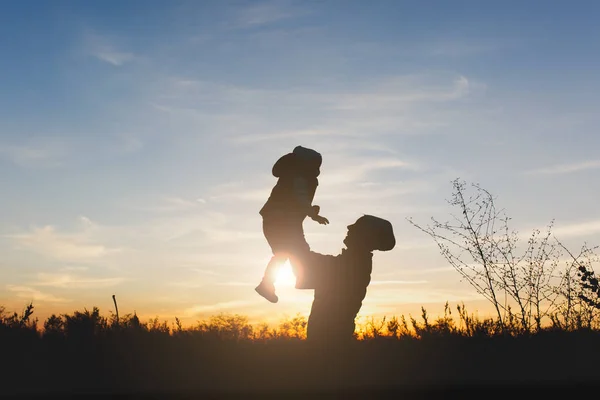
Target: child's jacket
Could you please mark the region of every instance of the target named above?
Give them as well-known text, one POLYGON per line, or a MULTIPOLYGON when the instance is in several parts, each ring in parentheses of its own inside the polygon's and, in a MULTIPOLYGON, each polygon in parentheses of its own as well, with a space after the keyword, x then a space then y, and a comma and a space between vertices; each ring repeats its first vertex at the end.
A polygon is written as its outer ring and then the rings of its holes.
POLYGON ((302 221, 308 215, 312 214, 312 204, 318 184, 318 179, 302 173, 298 163, 299 161, 294 153, 288 153, 280 158, 274 165, 272 171, 273 176, 277 177, 278 181, 272 190, 270 196, 260 211, 264 219, 277 214, 281 215, 282 213, 291 218, 297 218, 302 221))

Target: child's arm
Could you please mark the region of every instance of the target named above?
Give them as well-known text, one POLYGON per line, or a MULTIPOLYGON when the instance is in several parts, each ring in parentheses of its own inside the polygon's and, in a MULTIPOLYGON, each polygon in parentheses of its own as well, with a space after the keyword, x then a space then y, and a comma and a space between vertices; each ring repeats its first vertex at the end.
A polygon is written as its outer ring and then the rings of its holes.
POLYGON ((320 208, 318 205, 314 205, 313 208, 313 215, 309 217, 312 219, 320 224, 321 224, 325 225, 329 223, 328 219, 324 217, 319 215, 320 208))
POLYGON ((321 224, 328 224, 329 222, 327 219, 319 215, 320 207, 316 205, 314 206, 312 205, 308 195, 308 189, 307 185, 306 180, 298 176, 294 181, 294 190, 297 199, 302 209, 306 214, 308 216, 315 221, 321 224))

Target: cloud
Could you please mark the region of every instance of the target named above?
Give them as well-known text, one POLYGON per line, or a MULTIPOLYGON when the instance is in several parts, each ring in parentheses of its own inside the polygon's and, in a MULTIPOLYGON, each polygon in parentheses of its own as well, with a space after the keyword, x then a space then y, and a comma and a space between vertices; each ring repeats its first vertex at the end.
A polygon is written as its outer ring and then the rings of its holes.
POLYGON ((123 282, 125 279, 121 277, 107 278, 86 278, 78 277, 68 274, 55 274, 39 273, 37 281, 30 284, 34 286, 46 286, 59 288, 78 289, 103 288, 115 286, 123 282))
POLYGON ((582 162, 567 164, 562 164, 530 170, 525 172, 525 174, 530 175, 553 175, 573 173, 592 169, 596 169, 600 168, 600 160, 591 160, 582 162))
MULTIPOLYGON (((403 269, 402 273, 405 275, 420 275, 437 274, 445 272, 453 271, 457 270, 454 267, 450 266, 446 266, 444 267, 427 268, 413 269, 403 269)), ((438 246, 436 245, 434 244, 434 246, 438 246)))
POLYGON ((256 188, 258 182, 239 182, 235 181, 217 185, 212 188, 211 193, 208 198, 211 202, 238 201, 250 201, 255 202, 262 201, 266 201, 271 189, 275 182, 269 185, 260 184, 260 188, 256 188))
POLYGON ((256 305, 264 304, 264 301, 260 300, 234 300, 236 301, 221 302, 213 304, 205 305, 198 305, 188 308, 184 310, 184 315, 187 317, 195 316, 206 313, 225 312, 229 310, 237 310, 250 307, 256 305))
POLYGON ((231 281, 227 281, 229 282, 218 283, 218 285, 225 286, 256 286, 256 283, 248 282, 231 281))
POLYGON ((383 158, 384 157, 367 158, 344 157, 344 161, 340 163, 339 161, 335 164, 344 166, 339 168, 331 170, 323 174, 320 178, 320 184, 325 185, 336 185, 353 182, 363 179, 370 173, 380 170, 401 168, 410 169, 415 169, 414 165, 400 159, 391 157, 383 158))
POLYGON ((108 37, 92 33, 88 33, 84 35, 84 49, 86 53, 102 61, 117 67, 121 66, 134 60, 138 57, 135 54, 130 52, 120 50, 111 42, 115 40, 108 37))
POLYGON ((128 201, 124 201, 122 206, 128 209, 133 209, 137 211, 141 211, 160 214, 161 213, 167 214, 168 213, 174 214, 186 212, 187 213, 201 212, 207 209, 203 206, 208 203, 205 198, 199 197, 186 197, 175 195, 162 194, 164 195, 152 196, 152 198, 146 197, 139 199, 129 199, 128 201))
POLYGON ((134 53, 129 53, 117 52, 109 48, 105 48, 101 50, 97 50, 92 54, 98 59, 106 62, 111 64, 115 66, 120 66, 126 63, 135 59, 134 53))
MULTIPOLYGON (((51 226, 46 226, 41 228, 33 228, 31 232, 27 233, 8 235, 6 237, 10 238, 21 248, 27 249, 47 257, 63 261, 77 261, 81 262, 98 259, 118 251, 120 249, 112 248, 108 248, 100 244, 90 243, 85 237, 85 235, 69 234, 60 234, 51 226)), ((85 224, 90 222, 83 220, 85 224)))
POLYGON ((113 148, 115 153, 126 154, 130 154, 135 153, 141 150, 144 146, 143 141, 137 136, 133 134, 117 134, 117 142, 113 148))
POLYGON ((172 286, 184 289, 196 289, 204 287, 205 287, 210 284, 206 282, 204 282, 185 281, 181 282, 171 282, 167 285, 172 286))
POLYGON ((442 40, 429 45, 423 43, 423 47, 428 55, 434 56, 457 57, 461 57, 474 55, 490 51, 496 48, 496 45, 469 42, 458 40, 442 40))
POLYGON ((89 267, 81 266, 69 266, 59 269, 62 271, 85 271, 89 270, 89 267))
POLYGON ((10 285, 6 285, 6 289, 14 293, 16 297, 30 301, 42 302, 55 303, 62 303, 70 301, 50 294, 44 293, 36 289, 26 286, 10 285))
POLYGON ((587 222, 568 224, 570 225, 557 226, 553 228, 553 233, 556 237, 560 239, 570 237, 578 237, 587 236, 600 233, 600 220, 592 220, 587 222))
POLYGON ((137 209, 142 209, 146 211, 165 212, 174 212, 187 211, 196 209, 207 202, 205 200, 200 198, 193 200, 189 199, 185 199, 181 197, 175 196, 166 196, 162 198, 161 204, 153 206, 142 206, 137 209))
MULTIPOLYGON (((345 202, 363 200, 368 200, 372 201, 377 200, 392 199, 403 195, 429 192, 435 190, 430 183, 426 181, 375 182, 373 181, 361 182, 352 185, 348 185, 344 188, 336 188, 336 190, 327 190, 326 186, 319 195, 319 200, 330 199, 336 199, 343 198, 345 202)), ((355 180, 364 178, 364 175, 356 175, 355 180)))
POLYGON ((437 87, 426 82, 420 82, 410 76, 406 77, 401 76, 385 80, 379 84, 375 91, 357 92, 336 96, 336 101, 334 107, 341 110, 381 110, 398 109, 407 103, 428 102, 439 102, 455 100, 466 96, 469 92, 471 85, 469 79, 463 76, 459 76, 454 79, 450 87, 437 87))
POLYGON ((27 167, 33 167, 37 166, 46 167, 55 167, 61 165, 61 159, 66 153, 65 148, 59 143, 46 140, 36 139, 32 139, 28 144, 0 144, 0 158, 4 158, 9 160, 18 166, 27 167))
POLYGON ((272 140, 289 139, 297 139, 316 136, 323 136, 340 135, 337 131, 329 129, 302 129, 298 130, 283 130, 275 133, 271 133, 251 135, 247 135, 231 138, 232 143, 240 144, 260 142, 272 140))
POLYGON ((279 0, 272 0, 270 1, 256 2, 248 6, 236 8, 233 12, 231 27, 235 29, 245 29, 259 27, 286 19, 294 18, 307 14, 307 10, 301 9, 292 5, 291 1, 279 0))
POLYGON ((374 280, 370 282, 370 285, 404 285, 423 284, 428 283, 428 281, 422 280, 413 281, 401 280, 374 280))
POLYGON ((412 135, 436 131, 452 122, 451 107, 442 111, 437 105, 441 102, 452 103, 478 92, 485 86, 461 75, 437 74, 404 75, 353 82, 342 88, 337 85, 313 87, 293 86, 265 89, 247 86, 237 86, 190 79, 172 78, 165 81, 152 103, 155 108, 169 114, 181 124, 189 123, 199 126, 228 142, 240 145, 248 145, 253 143, 297 140, 314 141, 330 138, 343 146, 342 138, 374 143, 377 136, 403 134, 412 135))
POLYGON ((224 275, 211 270, 208 270, 196 268, 192 268, 191 270, 195 272, 212 276, 222 276, 224 275))

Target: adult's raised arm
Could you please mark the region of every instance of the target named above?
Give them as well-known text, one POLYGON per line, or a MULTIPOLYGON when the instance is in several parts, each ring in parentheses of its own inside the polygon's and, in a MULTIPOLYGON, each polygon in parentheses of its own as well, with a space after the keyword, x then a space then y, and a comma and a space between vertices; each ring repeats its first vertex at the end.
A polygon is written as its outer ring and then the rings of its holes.
POLYGON ((325 284, 335 272, 336 264, 336 256, 322 254, 311 251, 301 251, 289 258, 296 277, 296 289, 314 289, 325 284))

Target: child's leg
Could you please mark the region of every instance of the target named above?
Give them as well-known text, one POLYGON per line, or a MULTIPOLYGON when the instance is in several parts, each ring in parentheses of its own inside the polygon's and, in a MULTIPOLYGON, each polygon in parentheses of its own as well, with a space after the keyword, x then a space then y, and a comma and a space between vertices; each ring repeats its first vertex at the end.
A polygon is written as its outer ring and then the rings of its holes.
POLYGON ((261 295, 271 302, 275 303, 279 300, 275 293, 275 289, 274 285, 279 267, 287 259, 287 255, 283 250, 285 247, 285 226, 281 218, 263 218, 263 233, 273 252, 273 256, 267 265, 261 283, 254 289, 261 295))
POLYGON ((263 282, 266 282, 273 285, 276 279, 279 268, 288 258, 287 254, 283 253, 274 254, 267 265, 265 271, 263 278, 263 282))
POLYGON ((276 280, 276 276, 280 266, 288 258, 287 247, 288 247, 287 242, 288 230, 285 218, 281 217, 282 218, 267 218, 263 219, 263 233, 272 251, 273 255, 266 267, 263 280, 267 282, 272 283, 276 280))

